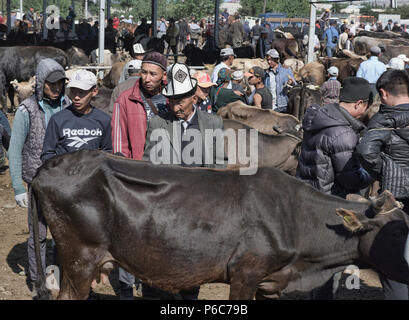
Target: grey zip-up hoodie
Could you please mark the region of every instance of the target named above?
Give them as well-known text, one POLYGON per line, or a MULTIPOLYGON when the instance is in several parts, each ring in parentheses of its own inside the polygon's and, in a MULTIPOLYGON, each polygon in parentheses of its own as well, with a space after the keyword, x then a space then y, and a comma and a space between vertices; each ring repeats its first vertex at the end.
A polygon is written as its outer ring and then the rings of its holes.
MULTIPOLYGON (((37 67, 36 74, 36 82, 35 93, 21 103, 20 108, 24 108, 28 111, 30 127, 22 152, 22 177, 25 182, 30 183, 36 173, 37 169, 41 166, 42 162, 40 158, 42 150, 47 120, 44 108, 44 86, 46 78, 53 72, 59 70, 64 71, 63 67, 54 60, 48 58, 40 61, 37 67)), ((63 88, 61 95, 59 107, 60 110, 66 107, 70 104, 70 100, 64 94, 65 89, 63 88)))

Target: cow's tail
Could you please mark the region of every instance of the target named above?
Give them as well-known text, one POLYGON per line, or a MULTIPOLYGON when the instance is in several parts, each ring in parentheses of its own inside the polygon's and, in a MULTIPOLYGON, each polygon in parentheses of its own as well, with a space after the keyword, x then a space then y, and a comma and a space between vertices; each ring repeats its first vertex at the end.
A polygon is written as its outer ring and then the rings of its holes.
POLYGON ((39 228, 39 221, 38 214, 37 201, 34 189, 30 185, 31 201, 31 212, 33 224, 33 232, 35 253, 37 269, 37 278, 34 285, 37 291, 37 299, 42 300, 47 300, 51 299, 51 292, 47 289, 46 284, 46 279, 43 270, 40 251, 39 228))

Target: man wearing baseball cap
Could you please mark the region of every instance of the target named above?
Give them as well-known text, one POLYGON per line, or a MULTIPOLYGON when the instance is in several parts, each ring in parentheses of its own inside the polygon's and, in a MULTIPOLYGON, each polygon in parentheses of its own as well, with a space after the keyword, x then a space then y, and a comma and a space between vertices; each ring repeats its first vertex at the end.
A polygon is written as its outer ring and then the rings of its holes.
POLYGON ((333 66, 328 69, 327 70, 328 76, 328 80, 321 86, 320 90, 322 98, 322 104, 334 103, 338 103, 339 101, 339 96, 341 87, 341 83, 337 80, 338 74, 339 72, 337 67, 333 66))
POLYGON ((284 91, 285 85, 288 83, 296 84, 296 82, 291 68, 285 68, 281 65, 280 60, 280 55, 276 49, 271 49, 266 53, 267 61, 268 65, 269 63, 269 68, 267 69, 264 81, 265 86, 269 89, 272 96, 272 108, 274 111, 286 113, 287 109, 288 101, 288 97, 284 91))
POLYGON ((112 152, 110 119, 109 115, 91 105, 91 100, 98 94, 97 79, 92 72, 81 69, 72 74, 67 86, 68 92, 68 96, 72 102, 70 106, 52 116, 46 131, 41 159, 43 162, 57 155, 65 153, 77 151, 83 149, 100 150, 112 152))
MULTIPOLYGON (((359 193, 361 189, 366 188, 373 180, 366 170, 362 168, 354 150, 359 141, 360 133, 366 128, 360 120, 374 99, 369 84, 365 79, 354 77, 349 77, 343 80, 343 86, 340 93, 340 102, 323 105, 314 104, 307 109, 303 121, 304 137, 301 147, 301 152, 297 169, 296 177, 300 180, 311 185, 318 190, 322 192, 344 198, 351 193, 359 193)), ((321 287, 313 290, 310 296, 314 299, 333 299, 335 290, 341 274, 337 274, 321 287)))
POLYGON ((197 84, 196 95, 198 99, 196 106, 198 108, 202 111, 210 113, 212 112, 212 105, 213 105, 209 95, 212 87, 216 86, 216 84, 211 82, 210 76, 205 72, 201 71, 198 71, 192 76, 197 80, 197 84))
MULTIPOLYGON (((221 62, 215 66, 211 78, 212 83, 217 83, 219 71, 224 68, 230 69, 236 56, 232 48, 225 48, 220 51, 220 56, 221 62)), ((231 81, 227 87, 229 89, 233 88, 232 87, 231 81)))
MULTIPOLYGON (((27 208, 31 183, 38 169, 42 164, 40 157, 42 150, 46 128, 52 115, 67 107, 70 103, 69 99, 65 94, 65 83, 66 77, 65 72, 62 66, 54 60, 48 58, 40 61, 36 70, 36 82, 35 91, 33 95, 21 102, 14 118, 9 150, 9 160, 10 174, 16 201, 19 206, 27 208), (27 183, 29 192, 24 185, 23 181, 27 183)), ((31 210, 29 206, 28 212, 29 238, 27 243, 28 249, 28 261, 30 282, 35 282, 37 277, 37 265, 35 256, 33 232, 33 222, 31 218, 31 210)), ((45 268, 47 226, 45 221, 41 216, 38 222, 40 245, 40 254, 45 268)), ((37 294, 33 285, 32 294, 34 298, 37 294)))
POLYGON ((263 79, 265 75, 264 70, 260 67, 252 67, 249 71, 244 74, 248 79, 249 84, 255 86, 255 92, 253 98, 253 106, 263 109, 272 109, 272 97, 270 92, 263 83, 263 79))

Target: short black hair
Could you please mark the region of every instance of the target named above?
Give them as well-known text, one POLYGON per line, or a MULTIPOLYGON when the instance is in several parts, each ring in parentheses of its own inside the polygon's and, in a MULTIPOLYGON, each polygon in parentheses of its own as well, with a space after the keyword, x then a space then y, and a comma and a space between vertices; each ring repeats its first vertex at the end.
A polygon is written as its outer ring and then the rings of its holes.
POLYGON ((409 77, 408 73, 404 70, 399 70, 391 69, 383 73, 379 78, 376 84, 376 89, 380 94, 380 89, 383 89, 393 96, 405 95, 409 95, 409 77))

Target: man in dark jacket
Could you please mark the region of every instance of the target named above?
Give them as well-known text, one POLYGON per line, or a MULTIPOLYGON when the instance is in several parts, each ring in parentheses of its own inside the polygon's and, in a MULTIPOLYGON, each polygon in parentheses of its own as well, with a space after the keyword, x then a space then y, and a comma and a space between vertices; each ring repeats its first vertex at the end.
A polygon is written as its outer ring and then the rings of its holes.
MULTIPOLYGON (((371 120, 368 125, 368 130, 357 147, 357 154, 363 166, 370 174, 375 179, 380 181, 381 191, 388 189, 400 201, 404 204, 403 210, 409 214, 409 186, 408 182, 409 174, 409 97, 408 93, 409 87, 409 77, 404 70, 392 70, 387 71, 381 75, 376 84, 376 88, 380 96, 382 104, 379 111, 371 120)), ((408 286, 388 279, 381 275, 380 278, 384 291, 385 299, 390 300, 408 300, 408 286)))
MULTIPOLYGON (((366 171, 361 167, 358 159, 354 155, 355 148, 358 142, 359 133, 366 127, 359 121, 372 101, 372 93, 368 82, 362 78, 351 77, 344 79, 339 104, 327 104, 323 106, 313 105, 307 109, 303 121, 304 136, 296 177, 323 192, 345 198, 348 193, 357 193, 371 183, 372 179, 366 171)), ((321 287, 312 291, 312 299, 333 299, 341 274, 339 273, 321 287)))

